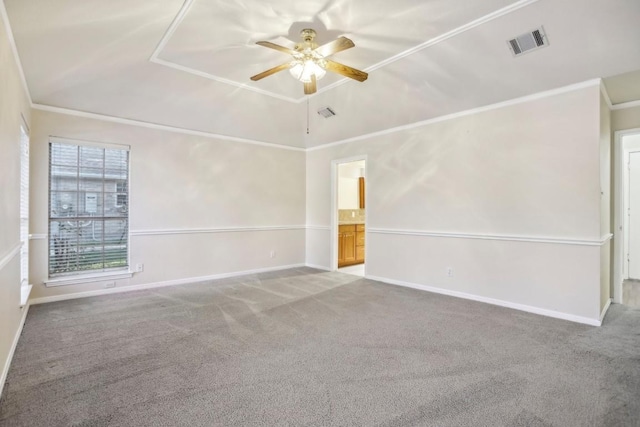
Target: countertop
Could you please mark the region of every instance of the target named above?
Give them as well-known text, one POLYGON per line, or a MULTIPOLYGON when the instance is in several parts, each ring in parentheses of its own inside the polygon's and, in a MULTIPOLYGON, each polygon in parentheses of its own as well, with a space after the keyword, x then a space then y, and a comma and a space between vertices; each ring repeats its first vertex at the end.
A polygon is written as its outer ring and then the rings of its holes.
POLYGON ((362 221, 339 221, 339 225, 364 225, 364 222, 362 221))

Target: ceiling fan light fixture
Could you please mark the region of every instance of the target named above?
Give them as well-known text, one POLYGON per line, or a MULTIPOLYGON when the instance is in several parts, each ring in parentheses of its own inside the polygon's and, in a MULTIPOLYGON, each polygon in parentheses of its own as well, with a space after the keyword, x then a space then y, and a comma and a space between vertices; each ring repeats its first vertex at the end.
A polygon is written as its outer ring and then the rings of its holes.
POLYGON ((304 83, 310 83, 312 80, 312 75, 315 75, 317 81, 325 76, 326 70, 323 68, 316 62, 313 60, 309 59, 304 61, 296 61, 295 65, 289 69, 291 75, 296 79, 304 83))
POLYGON ((354 47, 353 41, 343 36, 319 47, 314 41, 316 33, 313 29, 305 29, 301 31, 302 42, 295 45, 294 49, 278 45, 268 41, 258 41, 256 44, 291 55, 293 59, 249 78, 253 81, 257 81, 281 71, 288 69, 295 79, 303 83, 305 95, 310 95, 317 92, 317 81, 324 77, 328 70, 360 82, 365 81, 369 77, 367 73, 326 58, 338 52, 354 47))

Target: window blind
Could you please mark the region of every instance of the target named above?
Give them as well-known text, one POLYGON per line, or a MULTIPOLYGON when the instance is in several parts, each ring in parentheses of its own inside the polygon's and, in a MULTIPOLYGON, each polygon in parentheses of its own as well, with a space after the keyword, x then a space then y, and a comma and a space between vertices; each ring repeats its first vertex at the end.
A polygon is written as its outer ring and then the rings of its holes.
POLYGON ((20 236, 21 244, 20 257, 21 275, 20 273, 21 286, 27 286, 29 281, 29 137, 25 129, 21 127, 20 150, 20 236))
POLYGON ((129 147, 108 145, 103 146, 93 143, 74 143, 51 138, 50 145, 49 181, 49 276, 53 277, 62 275, 105 271, 128 268, 128 215, 129 195, 128 186, 129 164, 129 147))

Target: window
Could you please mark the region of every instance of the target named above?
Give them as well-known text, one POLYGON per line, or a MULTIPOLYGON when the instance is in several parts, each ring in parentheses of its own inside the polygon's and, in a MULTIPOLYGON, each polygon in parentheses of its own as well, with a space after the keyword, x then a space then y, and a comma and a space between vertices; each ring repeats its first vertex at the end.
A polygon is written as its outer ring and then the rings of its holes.
POLYGON ((25 305, 30 291, 29 280, 29 137, 25 127, 21 126, 20 150, 20 239, 21 243, 20 256, 20 274, 21 296, 21 305, 25 305))
POLYGON ((49 209, 49 277, 56 277, 70 274, 103 272, 128 268, 128 183, 129 151, 127 146, 108 145, 76 142, 51 138, 50 142, 49 209))

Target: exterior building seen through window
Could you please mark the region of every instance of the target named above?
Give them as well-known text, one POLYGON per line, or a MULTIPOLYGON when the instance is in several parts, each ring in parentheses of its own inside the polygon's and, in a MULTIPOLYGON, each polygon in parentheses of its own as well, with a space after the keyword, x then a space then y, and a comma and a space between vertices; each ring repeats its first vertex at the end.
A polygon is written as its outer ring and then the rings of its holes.
POLYGON ((50 145, 49 256, 49 277, 71 274, 107 271, 114 269, 123 269, 128 267, 128 191, 129 157, 128 147, 121 149, 111 146, 85 145, 51 140, 50 145))

